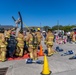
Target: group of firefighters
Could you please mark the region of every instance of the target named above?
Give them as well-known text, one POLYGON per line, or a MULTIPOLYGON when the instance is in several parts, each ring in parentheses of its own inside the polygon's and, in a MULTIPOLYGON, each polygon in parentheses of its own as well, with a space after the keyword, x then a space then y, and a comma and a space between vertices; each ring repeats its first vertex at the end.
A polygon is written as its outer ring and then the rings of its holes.
MULTIPOLYGON (((8 54, 10 58, 11 56, 13 59, 14 55, 20 57, 22 57, 24 55, 25 51, 26 51, 24 47, 27 46, 30 57, 30 59, 37 60, 38 58, 37 52, 39 47, 42 45, 41 42, 43 39, 43 38, 40 28, 37 29, 37 31, 33 29, 30 29, 28 32, 27 31, 25 36, 22 31, 19 31, 17 36, 16 38, 14 33, 13 36, 11 33, 15 30, 17 29, 15 28, 7 30, 1 29, 0 30, 0 61, 2 61, 2 62, 7 60, 7 58, 8 54), (12 36, 13 40, 11 42, 11 38, 12 36), (13 43, 14 41, 15 38, 15 43, 13 43)), ((44 44, 45 43, 46 44, 48 53, 47 55, 50 56, 54 53, 54 50, 52 49, 54 36, 50 29, 49 28, 46 36, 44 44)))

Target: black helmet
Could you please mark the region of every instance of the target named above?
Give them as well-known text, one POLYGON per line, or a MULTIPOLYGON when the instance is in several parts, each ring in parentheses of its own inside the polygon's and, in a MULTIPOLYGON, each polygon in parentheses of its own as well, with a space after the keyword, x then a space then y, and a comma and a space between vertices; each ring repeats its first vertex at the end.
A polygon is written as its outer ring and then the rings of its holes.
POLYGON ((35 30, 33 29, 31 29, 31 32, 35 32, 35 30))
POLYGON ((21 30, 18 32, 23 33, 23 31, 21 30))
POLYGON ((51 31, 50 27, 48 30, 49 31, 51 31))
POLYGON ((0 33, 4 33, 4 28, 0 28, 0 33))

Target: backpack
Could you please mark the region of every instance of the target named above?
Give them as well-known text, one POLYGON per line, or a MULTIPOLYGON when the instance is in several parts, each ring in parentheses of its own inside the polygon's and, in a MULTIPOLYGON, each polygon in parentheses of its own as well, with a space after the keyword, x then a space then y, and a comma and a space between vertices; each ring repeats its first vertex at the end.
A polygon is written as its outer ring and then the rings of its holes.
POLYGON ((17 45, 17 41, 14 36, 10 36, 10 37, 7 41, 8 45, 15 45, 16 46, 17 45))
POLYGON ((35 46, 39 45, 38 44, 38 39, 36 35, 32 34, 33 38, 32 44, 35 46))
POLYGON ((7 41, 8 45, 7 46, 7 56, 9 57, 13 57, 16 51, 17 47, 17 41, 14 36, 10 36, 10 37, 7 41))

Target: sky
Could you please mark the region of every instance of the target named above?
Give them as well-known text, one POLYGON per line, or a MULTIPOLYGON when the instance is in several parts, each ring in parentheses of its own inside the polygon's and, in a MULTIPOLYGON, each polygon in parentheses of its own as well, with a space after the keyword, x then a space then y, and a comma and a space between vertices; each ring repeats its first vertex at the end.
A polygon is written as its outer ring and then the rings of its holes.
POLYGON ((23 22, 28 26, 46 26, 46 25, 51 27, 52 26, 53 26, 57 24, 57 21, 59 21, 59 24, 63 25, 76 24, 76 0, 0 0, 0 24, 3 25, 14 25, 15 27, 15 24, 12 18, 13 15, 17 20, 19 16, 18 13, 18 11, 20 11, 22 16, 23 22))

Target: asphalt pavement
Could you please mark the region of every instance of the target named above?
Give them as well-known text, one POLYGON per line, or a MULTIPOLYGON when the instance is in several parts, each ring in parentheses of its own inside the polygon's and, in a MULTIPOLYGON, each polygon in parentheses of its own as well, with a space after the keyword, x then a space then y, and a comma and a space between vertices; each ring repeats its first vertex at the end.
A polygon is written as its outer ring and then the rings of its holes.
MULTIPOLYGON (((50 71, 52 71, 51 75, 75 75, 76 73, 76 59, 72 60, 69 60, 69 58, 76 54, 76 44, 69 44, 71 43, 64 44, 60 44, 60 45, 56 43, 55 42, 53 47, 54 51, 55 49, 58 45, 60 49, 61 48, 65 51, 61 52, 58 52, 53 55, 54 56, 48 57, 47 56, 48 60, 50 71), (71 50, 75 53, 74 54, 65 56, 62 56, 60 55, 64 53, 69 50, 71 50)), ((36 63, 30 64, 26 64, 26 59, 23 59, 19 60, 15 60, 3 62, 0 62, 0 68, 8 67, 8 69, 6 75, 40 75, 41 71, 42 73, 43 68, 43 64, 34 64, 36 63)), ((44 46, 44 41, 42 41, 43 49, 46 50, 47 49, 45 45, 44 46)), ((38 58, 41 60, 44 60, 44 56, 38 58)))

